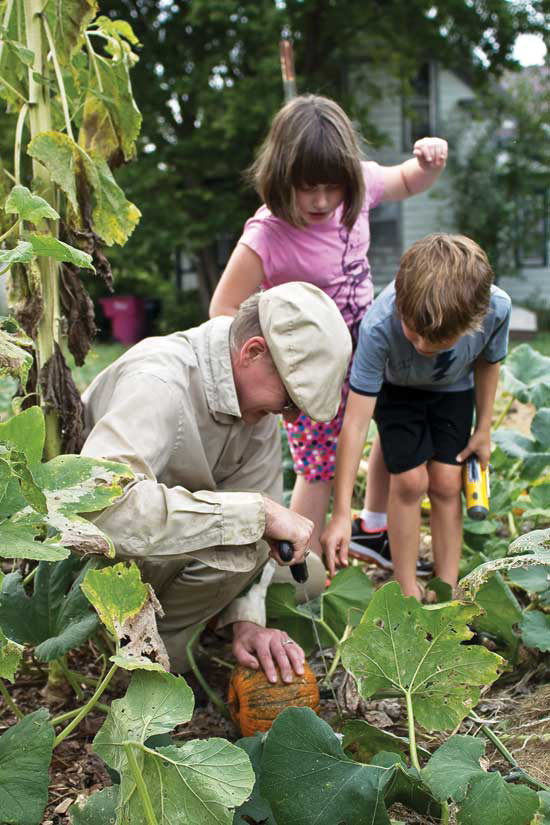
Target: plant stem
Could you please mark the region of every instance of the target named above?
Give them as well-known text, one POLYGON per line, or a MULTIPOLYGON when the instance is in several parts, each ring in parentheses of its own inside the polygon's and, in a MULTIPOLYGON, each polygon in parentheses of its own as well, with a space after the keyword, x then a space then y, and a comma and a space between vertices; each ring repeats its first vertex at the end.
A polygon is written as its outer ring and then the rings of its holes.
POLYGON ((103 87, 98 65, 97 62, 97 58, 89 37, 89 33, 85 32, 85 38, 86 46, 91 63, 94 69, 98 85, 99 91, 103 94, 103 87))
POLYGON ((480 725, 480 730, 493 744, 502 756, 515 768, 518 773, 518 778, 522 779, 525 783, 534 787, 538 790, 550 791, 550 788, 528 774, 521 768, 512 754, 505 746, 498 736, 475 714, 470 714, 470 718, 480 725))
POLYGON ((514 397, 511 396, 504 408, 495 422, 492 427, 493 431, 494 430, 498 429, 501 425, 506 417, 514 401, 514 397))
POLYGON ((56 52, 55 45, 46 16, 42 14, 41 19, 48 42, 50 50, 55 73, 59 89, 64 115, 66 131, 71 140, 74 140, 72 129, 67 97, 63 79, 56 52))
POLYGON ((0 243, 1 243, 15 231, 19 225, 21 221, 20 217, 6 232, 1 235, 0 236, 0 243))
POLYGON ((7 705, 11 710, 16 717, 16 718, 20 720, 24 718, 24 714, 19 708, 11 697, 6 687, 2 678, 0 678, 0 693, 4 699, 7 705))
POLYGON ((405 698, 406 698, 407 718, 410 755, 412 766, 420 773, 421 767, 418 758, 416 746, 416 740, 414 722, 414 716, 412 702, 412 698, 410 691, 406 691, 405 698))
POLYGON ((59 664, 65 678, 75 693, 78 699, 82 700, 84 695, 81 687, 72 671, 68 667, 66 659, 66 655, 59 658, 59 664))
POLYGON ((229 714, 226 705, 220 698, 215 691, 212 690, 202 675, 196 663, 193 651, 193 646, 205 627, 205 622, 197 626, 197 627, 187 643, 186 648, 187 657, 192 671, 203 690, 211 701, 225 718, 229 718, 229 714))
POLYGON ((68 736, 97 702, 99 698, 105 690, 113 677, 118 668, 114 663, 107 674, 97 688, 90 700, 81 708, 76 716, 70 724, 63 730, 59 734, 54 741, 53 748, 55 748, 68 736))
POLYGON ((333 660, 324 680, 326 682, 330 682, 340 662, 342 649, 342 645, 350 637, 353 627, 347 624, 341 639, 339 640, 333 660))
MULTIPOLYGON (((77 708, 70 711, 63 713, 51 720, 51 725, 56 726, 76 716, 80 712, 80 708, 77 708)), ((109 712, 110 708, 106 705, 100 702, 96 702, 95 708, 100 710, 106 714, 109 712)))
POLYGON ((38 570, 38 565, 36 565, 23 580, 22 585, 25 586, 29 584, 34 578, 38 570))
POLYGON ((23 128, 29 108, 28 104, 26 102, 20 110, 17 121, 14 143, 14 171, 16 183, 20 185, 21 179, 21 173, 20 169, 21 165, 21 153, 23 128))
POLYGON ((124 748, 130 768, 132 772, 136 786, 142 802, 145 815, 148 825, 158 825, 157 819, 154 812, 149 794, 135 756, 132 742, 125 742, 124 748))
POLYGON ((449 825, 449 807, 447 802, 441 802, 441 817, 440 822, 444 825, 449 825))
MULTIPOLYGON (((7 2, 2 22, 2 28, 7 31, 12 11, 13 5, 14 0, 7 0, 7 2)), ((1 62, 4 46, 6 41, 0 38, 0 62, 1 62)))

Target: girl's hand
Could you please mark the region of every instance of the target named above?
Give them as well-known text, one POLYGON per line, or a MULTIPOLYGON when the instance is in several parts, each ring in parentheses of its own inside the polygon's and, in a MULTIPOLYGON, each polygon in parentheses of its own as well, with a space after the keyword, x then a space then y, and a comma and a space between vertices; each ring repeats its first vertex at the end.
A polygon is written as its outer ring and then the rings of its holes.
POLYGON ((321 536, 320 540, 323 550, 327 567, 331 578, 335 575, 336 569, 336 562, 338 559, 339 564, 344 567, 348 567, 348 555, 349 543, 351 535, 351 519, 343 517, 334 516, 331 520, 321 536))
POLYGON ((467 445, 460 454, 456 456, 456 460, 462 463, 472 454, 476 454, 483 470, 489 465, 491 450, 491 444, 490 431, 482 430, 476 430, 470 438, 467 445))
POLYGON ((414 144, 413 153, 417 160, 421 168, 426 170, 436 168, 443 168, 446 164, 448 153, 448 148, 447 141, 443 139, 435 137, 426 137, 419 140, 414 144))

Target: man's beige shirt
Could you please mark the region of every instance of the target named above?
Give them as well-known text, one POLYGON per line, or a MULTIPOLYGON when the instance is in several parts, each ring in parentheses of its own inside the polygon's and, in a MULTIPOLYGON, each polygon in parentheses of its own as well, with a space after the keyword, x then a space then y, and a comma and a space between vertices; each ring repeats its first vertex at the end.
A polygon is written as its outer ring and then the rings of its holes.
MULTIPOLYGON (((218 317, 190 331, 143 340, 100 374, 83 395, 87 439, 81 454, 123 462, 131 467, 137 478, 126 487, 123 497, 93 520, 113 539, 119 557, 135 560, 146 567, 165 568, 167 581, 191 558, 228 573, 252 570, 258 563, 259 548, 266 557, 266 544, 255 545, 266 529, 262 492, 279 501, 282 494, 280 439, 276 416, 268 415, 253 427, 242 422, 232 371, 229 346, 230 318, 218 317)), ((156 583, 164 581, 157 568, 156 583)), ((251 610, 250 618, 255 621, 257 611, 251 610)))

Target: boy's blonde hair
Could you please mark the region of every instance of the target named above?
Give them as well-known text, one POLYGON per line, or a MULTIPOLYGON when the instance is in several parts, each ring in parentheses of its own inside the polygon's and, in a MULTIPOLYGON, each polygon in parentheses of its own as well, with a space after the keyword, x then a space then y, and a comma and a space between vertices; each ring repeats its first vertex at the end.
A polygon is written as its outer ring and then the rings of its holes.
POLYGON ((395 283, 397 309, 402 320, 414 331, 431 343, 439 343, 478 330, 489 308, 493 271, 486 255, 476 242, 464 236, 434 233, 414 243, 402 256, 395 283))
POLYGON ((358 137, 350 120, 338 104, 325 97, 308 94, 292 99, 274 117, 270 130, 255 161, 246 174, 261 198, 275 216, 300 229, 307 225, 297 208, 296 189, 304 185, 337 184, 344 187, 342 223, 350 230, 362 209, 365 196, 365 187, 361 165, 362 154, 358 137))

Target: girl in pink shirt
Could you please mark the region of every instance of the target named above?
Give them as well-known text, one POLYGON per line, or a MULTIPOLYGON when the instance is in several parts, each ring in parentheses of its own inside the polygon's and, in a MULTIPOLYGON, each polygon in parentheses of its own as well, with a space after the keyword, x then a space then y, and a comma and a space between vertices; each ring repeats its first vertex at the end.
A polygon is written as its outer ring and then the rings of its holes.
MULTIPOLYGON (((266 289, 286 281, 308 281, 320 287, 337 303, 355 341, 359 324, 373 297, 373 286, 367 254, 370 242, 369 211, 383 201, 398 201, 428 189, 437 178, 446 164, 447 144, 440 138, 424 138, 414 143, 413 157, 398 166, 386 167, 363 160, 358 137, 349 118, 335 102, 321 96, 305 95, 290 100, 275 116, 269 133, 249 174, 264 204, 246 223, 244 231, 224 270, 211 302, 210 315, 234 315, 241 303, 260 287, 266 289)), ((346 381, 337 417, 329 423, 314 422, 303 414, 294 423, 285 423, 297 476, 290 507, 315 522, 311 548, 321 556, 319 537, 324 527, 334 473, 336 445, 341 426, 348 389, 346 381)), ((385 513, 388 479, 377 439, 369 460, 369 486, 363 515, 374 515, 385 513)))

